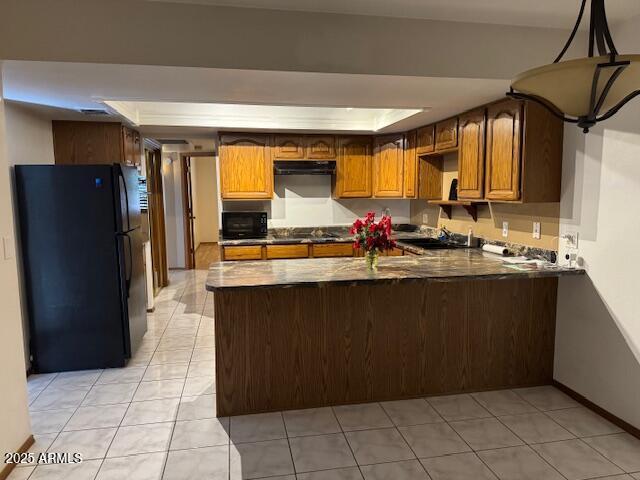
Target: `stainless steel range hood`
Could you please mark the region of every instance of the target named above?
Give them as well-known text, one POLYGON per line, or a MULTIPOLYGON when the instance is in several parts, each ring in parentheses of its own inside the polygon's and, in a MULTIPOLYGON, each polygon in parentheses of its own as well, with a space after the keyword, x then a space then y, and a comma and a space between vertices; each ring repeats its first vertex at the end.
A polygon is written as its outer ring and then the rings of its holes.
POLYGON ((335 173, 336 163, 334 160, 328 161, 274 161, 274 175, 331 175, 335 173))

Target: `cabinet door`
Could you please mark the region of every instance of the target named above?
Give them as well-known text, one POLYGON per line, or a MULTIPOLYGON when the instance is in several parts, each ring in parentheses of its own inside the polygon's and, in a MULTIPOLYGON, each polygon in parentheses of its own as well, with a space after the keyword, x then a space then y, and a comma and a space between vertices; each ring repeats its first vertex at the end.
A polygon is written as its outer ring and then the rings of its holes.
POLYGON ((312 135, 306 137, 306 158, 317 160, 334 159, 336 158, 335 137, 331 136, 320 136, 312 135))
POLYGON ((262 135, 223 135, 220 140, 220 170, 221 198, 226 199, 250 199, 273 198, 273 167, 269 144, 269 137, 262 135))
POLYGON ((521 133, 522 103, 517 101, 507 101, 488 106, 487 114, 487 129, 485 198, 492 200, 518 200, 520 196, 521 133))
POLYGON ((377 137, 375 141, 373 161, 373 193, 374 197, 397 198, 401 198, 403 194, 404 145, 404 135, 400 134, 381 137, 377 137))
POLYGON ((280 259, 303 258, 307 258, 309 255, 309 246, 306 244, 293 244, 289 245, 266 245, 266 259, 280 259))
POLYGON ((404 156, 404 198, 416 198, 417 192, 417 155, 416 151, 417 137, 417 131, 407 132, 404 156))
POLYGON ((417 154, 420 155, 435 152, 435 125, 430 125, 417 129, 417 154))
POLYGON ((123 143, 123 156, 124 164, 130 166, 135 164, 134 153, 134 140, 133 131, 126 127, 122 127, 123 143))
POLYGON ((326 257, 350 257, 354 256, 353 248, 351 243, 331 243, 327 244, 313 244, 311 249, 313 257, 319 258, 326 257))
POLYGON ((225 261, 238 260, 262 260, 262 247, 258 245, 256 246, 223 246, 223 257, 225 261))
POLYGON ((274 136, 273 151, 273 159, 278 160, 300 160, 305 158, 305 154, 303 140, 303 136, 289 136, 278 135, 274 136))
POLYGON ((58 121, 53 120, 52 128, 55 164, 111 164, 124 162, 124 137, 122 125, 118 123, 106 122, 58 121))
POLYGON ((454 148, 458 146, 458 118, 453 118, 436 124, 435 131, 435 151, 440 151, 454 148))
POLYGON ((141 158, 142 154, 141 145, 141 136, 139 132, 134 130, 133 133, 133 164, 137 166, 141 166, 141 158))
POLYGON ((459 121, 459 140, 458 163, 458 198, 463 199, 482 199, 484 192, 485 120, 485 109, 481 108, 460 116, 459 121))
POLYGON ((336 198, 364 198, 371 197, 372 193, 372 172, 371 137, 340 137, 338 140, 338 152, 336 174, 336 198))

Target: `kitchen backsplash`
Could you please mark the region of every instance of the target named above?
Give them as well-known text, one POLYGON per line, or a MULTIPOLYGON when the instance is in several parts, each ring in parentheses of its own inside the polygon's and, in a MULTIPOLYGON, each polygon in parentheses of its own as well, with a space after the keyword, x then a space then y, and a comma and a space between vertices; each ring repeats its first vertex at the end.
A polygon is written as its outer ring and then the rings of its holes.
POLYGON ((311 227, 319 225, 349 225, 358 217, 362 217, 369 211, 374 211, 377 215, 381 214, 383 209, 388 208, 394 223, 410 223, 410 200, 396 199, 333 199, 331 177, 327 175, 292 175, 290 176, 275 176, 273 200, 257 201, 222 201, 222 211, 238 211, 247 210, 267 212, 269 228, 303 227, 311 227))

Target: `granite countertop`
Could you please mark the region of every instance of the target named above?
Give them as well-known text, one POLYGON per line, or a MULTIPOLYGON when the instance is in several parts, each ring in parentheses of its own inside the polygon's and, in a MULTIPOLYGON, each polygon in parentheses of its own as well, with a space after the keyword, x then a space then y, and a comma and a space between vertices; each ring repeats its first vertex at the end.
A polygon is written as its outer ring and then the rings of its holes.
MULTIPOLYGON (((221 237, 219 245, 226 246, 261 245, 284 244, 317 243, 346 243, 353 242, 353 235, 348 232, 350 227, 342 226, 332 226, 328 227, 292 228, 274 229, 270 229, 268 234, 265 238, 251 239, 225 239, 221 237)), ((401 229, 393 231, 392 238, 399 240, 413 238, 425 238, 427 234, 419 231, 415 226, 400 226, 401 229), (407 231, 404 229, 411 229, 416 231, 407 231)))
POLYGON ((583 274, 584 270, 558 267, 550 263, 519 265, 506 263, 502 257, 473 248, 463 249, 427 250, 418 256, 380 257, 378 272, 368 272, 364 258, 329 258, 285 260, 220 262, 213 263, 210 268, 205 287, 210 291, 249 288, 283 288, 300 286, 319 287, 334 285, 351 285, 377 283, 396 283, 421 280, 434 281, 450 281, 476 279, 499 279, 528 278, 583 274))

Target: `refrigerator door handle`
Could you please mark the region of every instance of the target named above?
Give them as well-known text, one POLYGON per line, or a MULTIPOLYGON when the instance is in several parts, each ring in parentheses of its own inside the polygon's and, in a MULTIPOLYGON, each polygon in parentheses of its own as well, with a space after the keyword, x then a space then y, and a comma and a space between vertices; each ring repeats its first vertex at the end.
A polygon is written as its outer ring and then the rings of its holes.
POLYGON ((131 238, 128 233, 133 231, 136 229, 131 229, 123 233, 122 231, 116 235, 120 237, 126 238, 129 247, 128 252, 129 262, 129 266, 128 270, 125 262, 125 278, 126 294, 128 299, 130 296, 130 289, 133 270, 133 264, 132 243, 131 238))
POLYGON ((120 165, 117 166, 119 181, 121 181, 122 188, 125 196, 126 217, 127 223, 126 225, 128 229, 130 226, 130 222, 129 201, 128 192, 127 188, 126 181, 124 174, 120 165))

